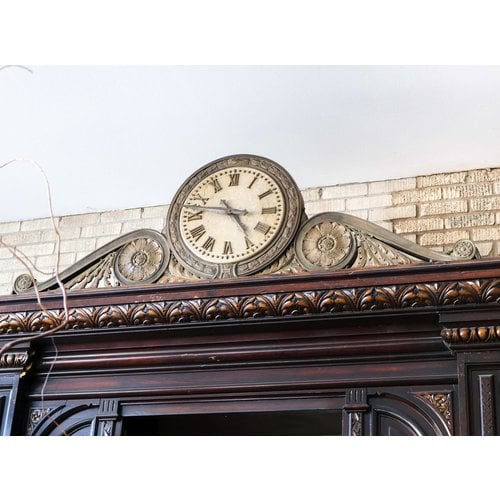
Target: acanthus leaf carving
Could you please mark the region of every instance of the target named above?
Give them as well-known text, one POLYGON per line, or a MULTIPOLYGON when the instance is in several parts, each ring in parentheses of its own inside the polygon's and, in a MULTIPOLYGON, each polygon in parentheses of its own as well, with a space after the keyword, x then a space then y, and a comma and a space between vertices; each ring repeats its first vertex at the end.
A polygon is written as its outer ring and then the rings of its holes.
POLYGON ((420 393, 416 395, 423 400, 433 408, 442 418, 451 434, 453 433, 453 421, 452 402, 451 393, 445 392, 447 393, 420 393))
MULTIPOLYGON (((129 304, 75 307, 69 309, 69 319, 65 330, 77 330, 85 328, 102 328, 151 324, 171 324, 185 322, 200 322, 216 320, 253 318, 363 311, 392 310, 420 307, 437 307, 458 304, 500 302, 500 289, 497 285, 498 280, 480 280, 476 281, 407 284, 387 286, 374 286, 249 295, 177 300, 155 301, 129 304)), ((59 309, 45 311, 8 313, 0 315, 0 334, 6 335, 46 331, 59 325, 64 321, 64 312, 59 309)), ((488 325, 486 330, 474 327, 455 334, 453 329, 442 337, 457 337, 485 341, 496 339, 497 330, 488 325)))

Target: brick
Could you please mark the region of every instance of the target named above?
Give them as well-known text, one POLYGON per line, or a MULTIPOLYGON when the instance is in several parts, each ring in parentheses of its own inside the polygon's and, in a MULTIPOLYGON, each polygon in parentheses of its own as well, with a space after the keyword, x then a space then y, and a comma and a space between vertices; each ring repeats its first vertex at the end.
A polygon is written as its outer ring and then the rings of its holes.
POLYGON ((414 243, 418 242, 417 241, 417 235, 415 234, 402 234, 401 236, 405 239, 406 239, 414 243))
POLYGON ((487 228, 474 228, 472 231, 472 241, 496 241, 500 239, 500 227, 491 227, 487 228))
POLYGON ((347 210, 357 210, 369 208, 382 207, 386 207, 391 206, 392 202, 392 196, 388 194, 372 196, 366 196, 355 198, 348 198, 346 201, 346 206, 347 210))
POLYGON ((2 222, 4 223, 0 223, 0 236, 3 235, 16 232, 20 230, 21 223, 19 222, 2 222))
POLYGON ((323 189, 319 188, 308 188, 310 189, 306 189, 301 192, 303 199, 305 203, 312 201, 316 201, 321 199, 322 197, 323 189))
POLYGON ((61 227, 66 226, 87 226, 97 224, 100 222, 100 213, 89 213, 87 214, 73 215, 69 216, 61 217, 60 222, 61 227))
POLYGON ((8 234, 2 236, 2 240, 7 244, 13 246, 17 246, 40 242, 41 238, 41 231, 34 231, 32 232, 20 232, 8 234))
POLYGON ((418 202, 426 202, 431 201, 438 200, 442 199, 442 187, 431 187, 433 188, 420 189, 405 191, 395 192, 393 195, 393 201, 392 199, 394 205, 402 204, 406 204, 418 202))
POLYGON ((100 218, 101 223, 120 222, 131 220, 137 220, 141 218, 141 214, 142 210, 139 208, 135 208, 137 209, 119 210, 112 211, 106 212, 102 212, 100 218))
POLYGON ((493 197, 489 197, 474 199, 469 199, 470 211, 479 211, 500 210, 500 196, 495 196, 493 197))
POLYGON ((150 219, 135 221, 124 222, 122 228, 122 234, 126 234, 132 231, 139 229, 152 229, 160 231, 162 230, 165 224, 165 221, 162 217, 157 219, 150 219))
POLYGON ((456 200, 437 201, 429 203, 421 204, 419 207, 419 212, 421 216, 447 214, 462 212, 467 212, 467 200, 460 199, 456 200))
POLYGON ((469 239, 469 233, 464 230, 459 231, 437 232, 428 233, 418 236, 419 244, 425 246, 438 246, 450 243, 454 243, 461 239, 469 239))
MULTIPOLYGON (((21 222, 21 231, 27 231, 44 230, 48 229, 53 230, 53 224, 51 218, 43 218, 39 219, 27 220, 21 222)), ((58 226, 59 218, 55 216, 55 221, 56 227, 58 226)))
MULTIPOLYGON (((80 235, 81 228, 77 226, 75 227, 67 226, 69 227, 61 227, 57 229, 59 233, 62 241, 65 239, 71 239, 78 238, 80 235)), ((42 232, 41 241, 56 241, 56 233, 52 230, 47 230, 42 232)))
POLYGON ((163 217, 164 219, 167 215, 168 210, 169 206, 167 205, 163 205, 161 206, 145 207, 143 210, 142 214, 142 218, 145 219, 163 217))
POLYGON ((61 253, 80 252, 88 252, 93 251, 96 247, 96 239, 77 239, 75 240, 67 240, 61 242, 61 253))
POLYGON ((29 257, 36 256, 52 254, 54 251, 55 246, 54 243, 36 243, 38 244, 25 245, 17 247, 29 257))
POLYGON ((75 254, 75 262, 77 262, 88 256, 91 252, 87 252, 83 251, 75 254))
POLYGON ((393 191, 397 191, 414 189, 417 187, 415 176, 410 178, 406 178, 373 182, 368 185, 368 193, 371 194, 392 193, 393 191))
POLYGON ((322 199, 337 198, 346 198, 360 196, 368 194, 368 183, 355 183, 353 184, 338 185, 332 186, 324 187, 322 193, 322 199))
POLYGON ((492 184, 460 184, 462 185, 451 186, 447 186, 443 187, 443 199, 456 198, 479 197, 485 196, 489 196, 493 194, 493 188, 492 184))
POLYGON ((97 239, 96 246, 96 248, 99 248, 119 237, 120 236, 112 235, 109 235, 107 236, 98 237, 97 239))
POLYGON ((446 218, 444 222, 445 222, 445 228, 457 228, 488 225, 493 225, 495 222, 495 217, 493 213, 481 213, 479 214, 470 214, 454 215, 446 218))
POLYGON ((477 248, 479 252, 482 257, 488 257, 492 253, 493 247, 493 242, 478 242, 474 244, 477 248))
POLYGON ((4 284, 11 283, 11 287, 13 285, 14 279, 14 273, 12 272, 0 272, 0 284, 4 284))
POLYGON ((341 199, 330 199, 328 200, 320 200, 318 201, 305 203, 305 209, 308 216, 312 216, 323 212, 338 211, 345 211, 345 200, 341 199))
POLYGON ((347 211, 343 213, 345 213, 361 219, 368 220, 368 210, 354 210, 352 211, 347 211))
POLYGON ((390 221, 396 219, 402 219, 407 218, 416 217, 416 205, 406 205, 408 206, 395 207, 381 208, 369 209, 368 220, 373 221, 377 220, 381 220, 390 221))
POLYGON ((121 233, 122 223, 109 223, 107 224, 101 224, 93 226, 83 227, 81 232, 81 236, 85 238, 88 237, 100 236, 109 235, 118 235, 121 233))
POLYGON ((494 180, 500 178, 500 169, 481 169, 468 171, 466 175, 465 182, 467 183, 471 183, 486 182, 494 180))
POLYGON ((444 223, 442 219, 438 218, 413 218, 411 219, 401 220, 397 220, 394 224, 394 231, 397 233, 409 233, 422 232, 426 231, 444 229, 444 223))
MULTIPOLYGON (((51 271, 54 269, 56 262, 56 254, 51 255, 43 256, 36 258, 35 264, 39 268, 43 270, 51 271)), ((71 265, 75 262, 75 254, 61 254, 60 259, 60 269, 63 270, 71 265)))
POLYGON ((423 176, 417 176, 417 187, 427 187, 443 185, 456 184, 464 182, 467 174, 467 172, 462 172, 443 173, 433 175, 423 176))
POLYGON ((382 221, 370 221, 377 225, 392 232, 393 230, 393 224, 392 222, 382 221))

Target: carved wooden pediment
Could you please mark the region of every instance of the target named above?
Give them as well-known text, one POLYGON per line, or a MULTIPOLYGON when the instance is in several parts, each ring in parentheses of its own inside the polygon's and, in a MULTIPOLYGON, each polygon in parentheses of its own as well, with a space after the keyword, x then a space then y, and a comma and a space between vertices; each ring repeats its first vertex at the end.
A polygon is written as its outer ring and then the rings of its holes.
MULTIPOLYGON (((399 265, 476 259, 480 257, 476 246, 470 240, 459 240, 449 254, 436 252, 413 243, 377 225, 350 215, 336 212, 318 214, 310 219, 305 218, 292 243, 270 266, 254 274, 259 275, 288 274, 399 265)), ((170 283, 196 281, 200 279, 182 266, 170 250, 165 234, 149 229, 144 229, 128 233, 103 246, 60 273, 61 281, 67 289, 104 288, 152 283, 170 283)), ((13 290, 16 294, 29 292, 34 288, 30 275, 22 274, 15 281, 13 290)), ((41 292, 59 287, 55 277, 36 285, 41 292)))

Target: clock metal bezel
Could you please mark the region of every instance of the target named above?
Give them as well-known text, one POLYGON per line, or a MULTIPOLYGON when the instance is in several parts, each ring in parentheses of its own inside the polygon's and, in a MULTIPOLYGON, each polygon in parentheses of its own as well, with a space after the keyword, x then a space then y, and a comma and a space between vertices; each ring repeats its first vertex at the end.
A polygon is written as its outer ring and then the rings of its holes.
POLYGON ((248 275, 260 271, 275 260, 288 247, 299 228, 303 211, 303 200, 299 189, 294 180, 286 170, 274 161, 260 156, 244 154, 238 154, 220 158, 205 165, 192 174, 180 187, 174 197, 168 211, 165 231, 170 247, 176 258, 188 271, 201 278, 232 277, 248 275), (234 167, 253 169, 271 177, 277 184, 283 193, 284 203, 284 212, 283 223, 267 245, 246 259, 232 263, 216 263, 205 261, 193 253, 182 237, 180 228, 181 212, 183 205, 194 188, 205 178, 225 169, 234 167))

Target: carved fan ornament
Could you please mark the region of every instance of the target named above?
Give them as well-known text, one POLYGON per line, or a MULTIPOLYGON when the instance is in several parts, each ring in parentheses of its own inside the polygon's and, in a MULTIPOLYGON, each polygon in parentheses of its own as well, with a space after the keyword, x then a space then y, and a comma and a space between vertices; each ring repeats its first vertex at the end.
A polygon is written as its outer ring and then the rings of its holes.
MULTIPOLYGON (((417 245, 383 228, 353 216, 336 212, 322 213, 307 219, 300 193, 288 172, 276 163, 261 157, 249 155, 236 155, 214 161, 193 174, 180 188, 169 211, 169 215, 177 220, 167 220, 164 234, 148 229, 131 232, 103 246, 61 273, 61 279, 67 289, 102 288, 138 284, 183 282, 218 277, 283 274, 446 261, 480 258, 475 244, 468 240, 459 240, 449 254, 439 253, 417 245), (201 265, 202 258, 210 260, 201 265)), ((13 288, 14 293, 26 293, 34 290, 30 275, 24 274, 16 278, 13 288)), ((40 291, 55 289, 59 285, 53 278, 37 285, 40 291)))

